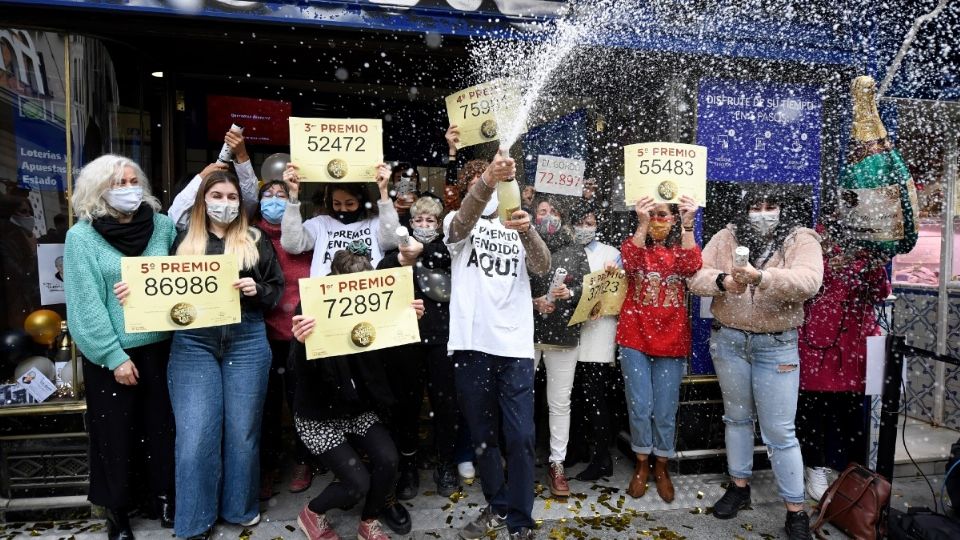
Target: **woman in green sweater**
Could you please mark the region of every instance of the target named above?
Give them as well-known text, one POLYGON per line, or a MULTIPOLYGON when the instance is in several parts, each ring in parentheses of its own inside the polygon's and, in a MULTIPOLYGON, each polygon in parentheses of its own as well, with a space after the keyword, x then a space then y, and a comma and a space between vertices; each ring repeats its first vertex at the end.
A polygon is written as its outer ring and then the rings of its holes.
POLYGON ((90 502, 106 508, 109 540, 132 540, 133 535, 127 515, 144 492, 153 497, 163 526, 173 527, 174 475, 173 458, 174 426, 166 379, 170 345, 168 332, 125 333, 122 307, 114 294, 114 286, 121 281, 121 258, 127 256, 167 256, 176 234, 173 222, 159 212, 160 202, 152 196, 147 178, 137 164, 126 158, 109 154, 97 158, 84 167, 76 181, 71 203, 79 220, 66 234, 64 277, 68 320, 72 337, 83 356, 90 448, 90 502), (146 474, 147 489, 132 484, 133 471, 146 474))

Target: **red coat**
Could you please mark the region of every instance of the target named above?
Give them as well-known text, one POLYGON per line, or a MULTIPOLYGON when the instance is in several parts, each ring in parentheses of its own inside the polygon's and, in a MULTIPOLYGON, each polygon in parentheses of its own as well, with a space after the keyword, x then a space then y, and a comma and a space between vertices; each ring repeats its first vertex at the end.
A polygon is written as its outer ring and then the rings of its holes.
POLYGON ((272 224, 261 218, 255 225, 270 239, 276 253, 277 259, 285 279, 285 286, 279 303, 274 309, 265 315, 266 330, 268 338, 272 340, 285 341, 292 339, 292 318, 297 306, 300 302, 299 278, 309 278, 313 252, 309 251, 295 255, 287 253, 280 244, 281 226, 272 224))
POLYGON ((617 330, 617 343, 655 357, 688 357, 691 349, 691 329, 686 307, 686 278, 692 276, 701 268, 702 262, 700 248, 684 249, 678 246, 671 247, 653 246, 649 248, 637 247, 630 237, 621 246, 623 264, 628 276, 627 296, 621 309, 617 330))
POLYGON ((799 330, 799 350, 801 361, 800 388, 805 391, 848 392, 864 393, 865 389, 866 359, 866 337, 880 334, 873 306, 888 296, 891 290, 885 267, 868 265, 865 257, 858 255, 850 262, 834 269, 828 259, 824 265, 823 286, 820 293, 805 304, 805 323, 799 330))

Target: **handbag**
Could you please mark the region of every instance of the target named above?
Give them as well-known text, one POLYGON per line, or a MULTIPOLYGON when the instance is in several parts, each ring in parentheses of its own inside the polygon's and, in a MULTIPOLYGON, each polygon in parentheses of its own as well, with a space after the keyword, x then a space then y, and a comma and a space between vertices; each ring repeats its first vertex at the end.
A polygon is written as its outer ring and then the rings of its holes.
POLYGON ((819 516, 811 528, 817 538, 824 539, 821 530, 824 523, 829 523, 855 539, 864 539, 873 540, 885 537, 887 520, 886 516, 891 489, 890 482, 878 474, 856 463, 851 463, 829 487, 822 497, 819 506, 819 516))

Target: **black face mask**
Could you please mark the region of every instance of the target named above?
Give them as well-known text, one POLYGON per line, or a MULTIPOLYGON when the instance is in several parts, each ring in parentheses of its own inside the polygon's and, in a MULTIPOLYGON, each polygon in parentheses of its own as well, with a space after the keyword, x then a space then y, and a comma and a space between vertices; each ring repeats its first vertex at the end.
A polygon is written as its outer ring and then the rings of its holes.
POLYGON ((344 224, 351 224, 356 222, 360 219, 361 215, 361 209, 346 212, 343 211, 334 213, 334 217, 339 221, 344 224))

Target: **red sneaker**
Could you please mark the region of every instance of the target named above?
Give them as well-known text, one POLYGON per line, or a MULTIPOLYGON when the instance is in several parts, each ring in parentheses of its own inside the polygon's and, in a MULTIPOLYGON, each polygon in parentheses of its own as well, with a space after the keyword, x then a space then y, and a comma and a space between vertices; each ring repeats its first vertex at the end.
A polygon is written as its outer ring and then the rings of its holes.
POLYGON ((358 530, 358 540, 390 540, 390 537, 382 529, 381 525, 378 520, 373 519, 371 520, 361 521, 358 530))
POLYGON ((297 522, 299 526, 306 536, 308 540, 340 540, 340 538, 332 528, 324 515, 318 515, 305 506, 298 515, 297 522))
POLYGON ((570 490, 568 482, 564 472, 563 463, 561 462, 551 462, 548 474, 548 482, 550 491, 554 496, 561 497, 568 497, 570 494, 570 490))
POLYGON ((294 466, 293 474, 288 488, 291 493, 299 493, 305 491, 311 486, 313 477, 313 470, 309 464, 298 464, 294 466))

